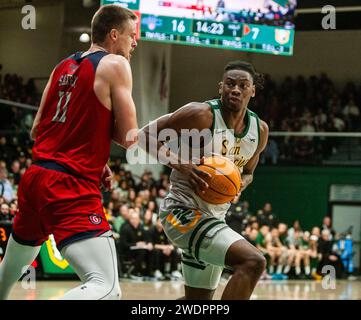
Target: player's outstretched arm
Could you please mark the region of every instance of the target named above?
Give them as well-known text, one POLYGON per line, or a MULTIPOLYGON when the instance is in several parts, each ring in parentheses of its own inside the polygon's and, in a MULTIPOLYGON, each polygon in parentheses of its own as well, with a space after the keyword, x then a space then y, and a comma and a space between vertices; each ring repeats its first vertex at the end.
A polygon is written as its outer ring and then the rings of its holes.
POLYGON ((267 144, 269 131, 268 125, 264 121, 260 120, 260 142, 258 147, 255 153, 251 159, 248 162, 243 169, 242 178, 242 185, 241 192, 246 189, 249 184, 252 183, 254 170, 255 170, 259 161, 259 158, 261 153, 265 148, 267 144))
POLYGON ((50 85, 51 85, 52 77, 53 77, 54 69, 51 74, 44 90, 42 96, 41 100, 40 105, 35 118, 33 124, 30 134, 31 138, 34 140, 36 139, 37 133, 37 127, 40 122, 42 114, 43 109, 46 101, 50 85))
POLYGON ((132 97, 132 85, 133 87, 131 68, 127 59, 121 56, 115 55, 109 55, 102 64, 99 76, 104 78, 109 83, 111 104, 115 122, 114 121, 113 139, 115 142, 127 149, 130 146, 137 141, 137 132, 138 128, 135 104, 132 97))
POLYGON ((174 153, 165 146, 165 141, 161 141, 159 138, 159 133, 166 129, 172 129, 178 135, 180 134, 182 129, 195 129, 200 130, 211 128, 213 119, 213 115, 208 105, 203 103, 197 103, 193 102, 186 105, 176 111, 176 112, 165 115, 155 120, 141 129, 140 133, 144 139, 139 139, 139 146, 146 151, 163 164, 179 171, 186 176, 187 176, 191 184, 195 189, 200 191, 208 187, 207 183, 201 177, 205 178, 209 176, 207 173, 197 169, 197 166, 190 162, 188 163, 182 163, 179 155, 174 153))

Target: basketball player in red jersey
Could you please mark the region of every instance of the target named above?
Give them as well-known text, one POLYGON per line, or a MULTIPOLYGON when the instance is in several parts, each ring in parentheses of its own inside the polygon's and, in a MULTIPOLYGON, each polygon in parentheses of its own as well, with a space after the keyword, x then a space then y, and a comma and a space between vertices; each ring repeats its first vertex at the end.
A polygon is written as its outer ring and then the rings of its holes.
POLYGON ((12 287, 24 271, 23 267, 31 264, 38 254, 42 243, 52 234, 61 253, 81 279, 82 284, 66 293, 62 299, 119 299, 121 294, 118 279, 115 244, 103 211, 101 200, 100 185, 110 189, 111 172, 106 164, 110 155, 111 139, 126 148, 136 141, 136 133, 131 141, 127 141, 126 136, 129 131, 137 132, 137 123, 135 107, 132 97, 132 76, 129 62, 131 53, 136 47, 136 28, 137 18, 134 13, 117 5, 108 5, 101 8, 96 12, 92 20, 92 45, 88 51, 76 53, 59 63, 55 68, 44 91, 40 106, 33 125, 31 135, 35 142, 33 149, 34 164, 27 170, 22 179, 18 189, 19 210, 16 216, 4 259, 0 267, 0 299, 6 299, 12 287))

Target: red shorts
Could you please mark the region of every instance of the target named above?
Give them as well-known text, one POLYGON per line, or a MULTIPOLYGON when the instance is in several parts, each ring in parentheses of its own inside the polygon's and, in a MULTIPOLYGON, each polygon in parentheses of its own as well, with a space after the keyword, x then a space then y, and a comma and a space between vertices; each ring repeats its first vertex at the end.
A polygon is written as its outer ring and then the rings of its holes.
POLYGON ((99 236, 111 230, 104 214, 99 187, 93 182, 75 176, 71 174, 41 167, 33 164, 25 173, 20 182, 18 192, 18 200, 19 210, 14 219, 13 232, 13 236, 16 241, 21 244, 33 246, 38 246, 48 239, 49 234, 53 234, 59 251, 65 246, 76 241, 99 236))

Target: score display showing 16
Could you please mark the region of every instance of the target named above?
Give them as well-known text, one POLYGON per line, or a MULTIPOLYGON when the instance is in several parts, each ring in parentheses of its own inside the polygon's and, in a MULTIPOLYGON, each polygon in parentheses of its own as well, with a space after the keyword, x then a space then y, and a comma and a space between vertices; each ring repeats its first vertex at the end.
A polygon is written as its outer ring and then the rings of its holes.
POLYGON ((186 27, 184 21, 185 20, 179 20, 176 19, 172 20, 172 28, 173 32, 184 33, 186 31, 186 27))

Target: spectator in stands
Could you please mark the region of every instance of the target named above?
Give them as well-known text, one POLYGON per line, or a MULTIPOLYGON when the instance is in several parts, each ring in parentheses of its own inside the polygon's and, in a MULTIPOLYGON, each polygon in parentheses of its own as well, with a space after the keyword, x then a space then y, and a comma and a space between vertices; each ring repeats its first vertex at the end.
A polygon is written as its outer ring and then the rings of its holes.
POLYGON ((315 280, 319 280, 320 278, 318 274, 317 276, 317 267, 321 257, 318 251, 318 236, 314 235, 311 235, 309 241, 309 245, 308 254, 310 258, 311 275, 315 280))
POLYGON ((302 230, 299 220, 295 220, 292 227, 288 229, 288 241, 289 243, 293 243, 294 241, 294 235, 296 231, 297 231, 301 232, 302 230))
POLYGON ((129 187, 129 188, 133 188, 134 190, 135 186, 135 181, 132 175, 131 171, 125 171, 125 178, 129 187))
POLYGON ((326 126, 327 120, 327 116, 324 112, 322 108, 318 108, 318 109, 317 113, 314 118, 314 122, 316 127, 316 131, 324 131, 326 126))
POLYGON ((119 190, 118 189, 119 195, 119 201, 123 203, 127 201, 129 193, 129 188, 126 180, 122 180, 120 183, 119 190))
POLYGON ((355 104, 354 98, 350 98, 348 102, 344 107, 342 111, 342 113, 344 116, 347 123, 348 128, 352 131, 357 130, 360 126, 360 111, 359 107, 355 104))
POLYGON ((132 275, 135 279, 139 279, 143 277, 150 276, 150 265, 151 253, 153 249, 153 246, 149 232, 146 231, 142 225, 139 213, 132 209, 130 212, 129 223, 126 223, 121 229, 119 241, 120 250, 120 260, 123 261, 129 257, 134 261, 134 270, 132 271, 132 275))
POLYGON ((287 275, 290 271, 293 265, 296 253, 297 252, 293 249, 295 248, 290 248, 288 240, 288 228, 287 224, 283 223, 279 223, 278 228, 279 234, 279 238, 281 243, 284 248, 287 259, 286 264, 283 270, 283 273, 287 275))
POLYGON ((247 217, 248 220, 251 217, 252 213, 249 209, 250 206, 248 201, 246 200, 242 202, 242 210, 243 214, 247 217))
MULTIPOLYGON (((155 201, 152 200, 148 202, 147 206, 147 210, 149 210, 153 213, 152 214, 157 216, 158 215, 158 211, 157 206, 155 201)), ((151 197, 152 199, 154 198, 152 197, 151 197)))
POLYGON ((18 160, 14 160, 12 163, 11 167, 11 171, 10 171, 13 177, 14 181, 15 184, 18 185, 20 181, 21 175, 20 171, 21 167, 20 166, 20 162, 18 160))
POLYGON ((343 265, 341 260, 337 252, 337 248, 334 248, 333 243, 331 239, 331 234, 328 229, 324 229, 321 233, 321 237, 318 244, 318 250, 320 254, 321 259, 319 264, 317 273, 320 274, 322 273, 322 268, 327 265, 328 266, 333 266, 336 271, 336 277, 340 279, 343 275, 343 265))
POLYGON ((327 131, 334 132, 343 132, 346 126, 345 121, 337 115, 333 113, 331 113, 329 117, 327 131))
POLYGON ((8 221, 8 222, 12 220, 11 216, 10 215, 10 208, 8 204, 6 203, 2 203, 0 207, 0 221, 8 221))
POLYGON ((155 199, 158 209, 159 207, 161 202, 166 195, 167 194, 166 189, 160 188, 162 189, 159 189, 157 198, 155 199))
POLYGON ((216 7, 218 9, 224 9, 225 7, 225 1, 223 0, 218 0, 216 7))
POLYGON ((258 221, 260 225, 266 224, 272 228, 277 227, 279 222, 278 219, 278 218, 273 212, 271 203, 267 202, 266 204, 265 202, 263 209, 258 211, 257 216, 257 221, 258 221))
POLYGON ((167 237, 164 232, 162 225, 159 218, 158 218, 155 224, 150 231, 152 239, 153 247, 153 273, 155 278, 159 280, 170 279, 181 279, 182 276, 178 269, 180 258, 178 251, 169 241, 167 237))
POLYGON ((306 231, 302 233, 299 233, 300 239, 298 249, 295 260, 296 271, 296 275, 300 275, 301 262, 303 262, 304 270, 306 277, 309 277, 311 272, 310 265, 310 231, 306 231))
POLYGON ((315 152, 313 141, 305 137, 297 137, 294 148, 294 156, 295 160, 308 161, 313 159, 315 152))
POLYGON ((0 197, 2 197, 9 203, 13 200, 14 196, 14 193, 13 188, 11 184, 8 179, 8 171, 4 168, 0 168, 0 197))
POLYGON ((323 219, 322 225, 320 229, 321 229, 321 231, 325 230, 329 230, 330 234, 330 240, 334 240, 335 238, 336 233, 334 229, 332 227, 332 220, 330 216, 325 216, 323 219))
POLYGON ((269 240, 270 234, 270 230, 269 226, 265 224, 266 225, 261 226, 261 227, 257 235, 256 242, 256 247, 265 255, 269 254, 268 253, 267 248, 267 241, 269 240))
POLYGON ((17 212, 18 207, 18 203, 17 200, 14 199, 10 204, 10 211, 9 209, 10 220, 13 221, 13 219, 14 219, 17 212))
POLYGON ((143 226, 145 230, 150 231, 156 223, 158 216, 156 213, 149 209, 146 209, 144 213, 143 220, 143 226))
POLYGON ((6 136, 2 135, 0 135, 0 152, 1 158, 0 160, 2 160, 9 164, 11 160, 15 158, 16 154, 16 148, 10 145, 7 140, 6 136))
POLYGON ((133 206, 135 205, 135 202, 137 195, 134 189, 132 188, 129 189, 128 199, 128 203, 133 206))
POLYGON ((271 160, 271 164, 276 165, 278 161, 279 154, 279 150, 277 144, 274 139, 269 139, 267 143, 267 145, 265 149, 261 154, 260 161, 261 164, 265 164, 267 162, 267 158, 271 160))
POLYGON ((313 235, 317 237, 319 239, 321 236, 321 229, 319 227, 315 226, 314 226, 311 231, 311 236, 313 235))
POLYGON ((258 233, 258 230, 256 229, 252 229, 250 226, 245 229, 247 230, 243 235, 252 245, 256 246, 256 241, 258 233))
POLYGON ((270 257, 269 266, 269 271, 272 275, 276 270, 276 274, 282 274, 283 268, 286 264, 287 256, 287 248, 283 246, 280 240, 278 228, 272 228, 271 230, 270 237, 266 238, 266 246, 267 252, 270 257))

